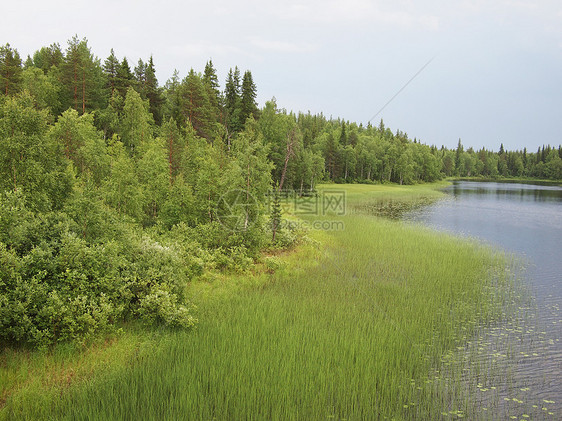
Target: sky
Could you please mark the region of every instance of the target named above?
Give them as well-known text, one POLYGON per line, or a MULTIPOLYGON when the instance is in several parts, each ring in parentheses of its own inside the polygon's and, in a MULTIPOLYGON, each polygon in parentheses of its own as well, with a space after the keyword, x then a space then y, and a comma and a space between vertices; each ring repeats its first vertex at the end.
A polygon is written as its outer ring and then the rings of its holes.
POLYGON ((562 141, 562 3, 558 0, 459 0, 455 1, 359 0, 298 0, 276 1, 263 0, 149 1, 142 0, 52 1, 19 0, 3 5, 0 44, 10 43, 24 59, 40 48, 56 42, 64 48, 74 35, 87 39, 93 53, 103 61, 113 49, 120 59, 126 56, 132 68, 140 58, 146 61, 152 54, 160 85, 164 84, 176 68, 182 78, 192 69, 202 72, 207 61, 212 58, 223 89, 229 68, 237 66, 243 71, 250 70, 257 86, 259 107, 275 96, 278 107, 297 112, 323 113, 327 117, 340 118, 353 122, 378 125, 381 119, 394 131, 399 130, 430 145, 456 147, 459 138, 465 147, 499 150, 501 142, 509 150, 527 148, 531 151, 544 144, 559 145, 562 141))

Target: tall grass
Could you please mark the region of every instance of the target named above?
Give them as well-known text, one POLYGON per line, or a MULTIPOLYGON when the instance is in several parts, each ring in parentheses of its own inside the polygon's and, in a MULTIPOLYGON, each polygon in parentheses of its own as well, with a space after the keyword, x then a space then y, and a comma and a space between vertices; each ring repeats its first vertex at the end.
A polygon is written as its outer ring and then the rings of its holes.
MULTIPOLYGON (((470 399, 429 385, 431 372, 441 364, 443 356, 456 347, 479 322, 491 316, 495 306, 489 288, 497 279, 504 261, 489 249, 421 228, 411 227, 357 212, 341 217, 345 230, 317 234, 325 237, 321 247, 308 245, 284 259, 287 263, 256 286, 236 289, 200 303, 199 325, 194 331, 169 333, 152 350, 140 354, 133 362, 70 388, 61 397, 38 405, 9 402, 3 412, 8 418, 103 419, 159 420, 166 419, 214 419, 221 420, 266 419, 434 419, 444 413, 460 417, 470 412, 470 399)), ((352 186, 347 203, 357 205, 376 196, 393 194, 390 188, 352 186)), ((411 197, 411 191, 401 192, 394 197, 411 197)))

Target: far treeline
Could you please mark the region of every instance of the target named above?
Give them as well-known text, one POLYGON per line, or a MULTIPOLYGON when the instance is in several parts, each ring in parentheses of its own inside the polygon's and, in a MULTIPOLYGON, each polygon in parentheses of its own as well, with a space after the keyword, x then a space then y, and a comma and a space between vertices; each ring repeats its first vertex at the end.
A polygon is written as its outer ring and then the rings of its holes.
POLYGON ((377 127, 279 109, 274 99, 259 110, 256 101, 257 89, 250 70, 230 69, 223 90, 211 60, 200 74, 192 69, 181 79, 177 71, 163 86, 159 85, 152 56, 132 67, 125 57, 119 59, 113 51, 103 62, 94 56, 86 39, 73 37, 64 50, 57 43, 40 49, 23 61, 17 51, 8 44, 0 47, 0 340, 43 347, 63 340, 84 341, 95 333, 113 329, 120 321, 135 319, 174 326, 191 326, 195 320, 184 298, 186 282, 210 269, 242 270, 250 266, 264 248, 291 246, 298 237, 265 218, 271 188, 312 191, 317 181, 413 183, 438 180, 446 176, 518 176, 562 179, 562 150, 546 146, 535 153, 463 149, 451 150, 425 145, 399 131, 394 133, 381 122, 377 127), (235 200, 258 201, 259 210, 246 205, 231 208, 242 229, 227 230, 220 218, 220 200, 232 191, 241 192, 235 200))

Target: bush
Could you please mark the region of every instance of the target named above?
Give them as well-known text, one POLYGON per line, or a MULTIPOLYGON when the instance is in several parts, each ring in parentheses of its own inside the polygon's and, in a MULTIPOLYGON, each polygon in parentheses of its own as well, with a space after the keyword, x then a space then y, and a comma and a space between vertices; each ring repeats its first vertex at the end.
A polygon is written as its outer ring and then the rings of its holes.
POLYGON ((121 227, 119 237, 101 242, 88 243, 73 220, 64 213, 48 213, 37 215, 27 210, 22 200, 13 194, 6 194, 0 205, 0 328, 0 341, 14 343, 26 343, 34 346, 45 347, 60 341, 85 342, 98 332, 113 331, 119 321, 139 318, 147 323, 157 323, 173 326, 191 327, 194 323, 188 307, 183 305, 185 285, 191 276, 192 265, 186 253, 174 245, 165 246, 145 235, 139 235, 125 226, 121 227))

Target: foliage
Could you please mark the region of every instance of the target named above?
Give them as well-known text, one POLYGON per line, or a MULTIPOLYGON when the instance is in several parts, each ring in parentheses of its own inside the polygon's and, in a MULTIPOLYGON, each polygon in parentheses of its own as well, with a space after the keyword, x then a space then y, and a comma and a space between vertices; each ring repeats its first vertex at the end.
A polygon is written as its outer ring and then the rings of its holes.
POLYGON ((117 322, 134 318, 170 325, 191 325, 191 314, 182 293, 190 279, 208 270, 246 271, 265 247, 289 247, 297 242, 299 233, 290 229, 269 229, 266 206, 267 196, 273 182, 304 197, 320 182, 413 184, 438 180, 444 176, 535 177, 558 179, 562 178, 562 149, 544 146, 535 153, 505 150, 502 145, 498 151, 465 149, 460 140, 455 151, 427 145, 399 130, 394 133, 381 121, 377 127, 306 113, 295 114, 278 107, 274 98, 258 110, 257 89, 250 70, 230 69, 222 92, 217 73, 210 59, 201 75, 193 69, 182 79, 177 71, 162 87, 158 85, 153 58, 139 59, 133 71, 126 57, 118 58, 113 49, 103 63, 93 54, 86 39, 73 36, 65 50, 56 44, 41 48, 23 63, 16 49, 7 44, 0 47, 0 232, 2 339, 41 346, 60 341, 83 341, 98 332, 113 329, 117 322))
MULTIPOLYGON (((148 323, 162 322, 171 326, 191 327, 194 321, 183 300, 184 284, 191 276, 186 260, 174 246, 166 246, 119 223, 114 216, 100 204, 93 210, 94 204, 88 203, 89 213, 97 213, 97 217, 89 217, 87 227, 102 229, 99 233, 85 230, 79 220, 72 219, 73 213, 34 213, 26 207, 21 193, 4 193, 0 209, 0 225, 2 229, 0 240, 0 299, 1 305, 0 328, 2 341, 45 346, 61 341, 85 341, 96 333, 113 330, 118 322, 133 317, 138 317, 148 323), (119 231, 112 236, 110 230, 119 231)), ((82 211, 74 214, 86 218, 82 211)))

